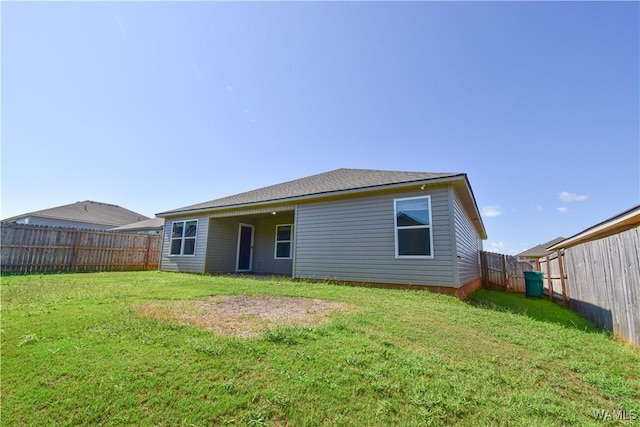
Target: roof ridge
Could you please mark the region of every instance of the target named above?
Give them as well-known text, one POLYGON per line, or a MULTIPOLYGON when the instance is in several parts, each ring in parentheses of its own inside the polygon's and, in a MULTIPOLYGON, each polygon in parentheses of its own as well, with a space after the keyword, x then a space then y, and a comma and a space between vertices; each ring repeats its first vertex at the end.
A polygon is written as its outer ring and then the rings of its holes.
POLYGON ((355 190, 362 190, 392 185, 407 184, 412 182, 467 176, 463 173, 421 172, 395 171, 367 169, 338 168, 337 169, 279 183, 211 200, 205 202, 163 212, 158 215, 204 209, 236 206, 242 204, 260 203, 281 201, 298 197, 315 196, 331 193, 355 190))
POLYGON ((147 219, 147 216, 114 204, 85 200, 52 207, 29 212, 4 219, 3 221, 16 221, 22 218, 33 217, 45 218, 83 223, 117 226, 126 224, 135 221, 133 220, 147 219))
POLYGON ((452 175, 463 174, 463 172, 437 172, 415 171, 405 171, 386 169, 380 169, 358 168, 340 168, 324 173, 328 173, 343 170, 355 171, 366 172, 379 172, 388 173, 411 174, 450 174, 452 175))
MULTIPOLYGON (((120 207, 121 209, 121 206, 114 204, 101 202, 90 200, 87 200, 83 201, 79 201, 74 204, 83 203, 89 203, 101 205, 106 206, 116 207, 120 207)), ((124 207, 123 209, 125 209, 124 207)))

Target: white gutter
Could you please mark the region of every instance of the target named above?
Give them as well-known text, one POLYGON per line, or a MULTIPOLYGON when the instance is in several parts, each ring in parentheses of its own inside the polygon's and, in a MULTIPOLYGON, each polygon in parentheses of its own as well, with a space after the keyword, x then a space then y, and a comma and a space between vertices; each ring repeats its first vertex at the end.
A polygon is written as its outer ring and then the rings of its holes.
POLYGON ((638 226, 640 226, 640 205, 619 215, 585 230, 554 245, 546 249, 549 251, 554 251, 577 245, 587 241, 605 237, 608 235, 638 226))

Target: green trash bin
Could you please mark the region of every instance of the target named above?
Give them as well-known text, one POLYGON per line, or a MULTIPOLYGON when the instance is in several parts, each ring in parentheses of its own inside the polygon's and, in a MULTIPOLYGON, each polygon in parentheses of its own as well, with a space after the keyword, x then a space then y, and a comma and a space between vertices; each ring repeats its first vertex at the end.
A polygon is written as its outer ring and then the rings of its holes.
POLYGON ((543 279, 544 277, 543 272, 537 271, 524 271, 525 281, 525 293, 526 297, 533 297, 542 298, 543 294, 543 279))

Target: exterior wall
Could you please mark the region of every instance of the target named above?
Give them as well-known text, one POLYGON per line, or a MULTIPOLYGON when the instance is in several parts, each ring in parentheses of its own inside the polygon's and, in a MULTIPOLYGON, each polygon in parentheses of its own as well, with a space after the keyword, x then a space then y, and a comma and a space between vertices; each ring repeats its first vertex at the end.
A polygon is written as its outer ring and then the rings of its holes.
POLYGON ((481 277, 481 272, 479 258, 480 244, 481 240, 478 233, 473 226, 458 197, 455 191, 451 190, 452 202, 452 207, 454 219, 455 235, 455 253, 457 261, 457 274, 459 286, 473 281, 481 277))
POLYGON ((454 265, 452 248, 454 231, 450 213, 449 186, 428 187, 424 190, 388 193, 298 205, 297 214, 294 269, 296 278, 322 279, 399 284, 408 284, 455 287, 460 285, 454 276, 454 265), (434 259, 401 259, 395 258, 394 198, 415 197, 431 195, 433 246, 434 259))
POLYGON ((274 253, 275 243, 275 233, 276 225, 294 223, 293 213, 279 213, 272 217, 241 216, 237 217, 211 218, 210 223, 208 241, 208 249, 205 272, 216 273, 232 273, 236 271, 238 240, 239 223, 254 225, 254 231, 253 272, 259 274, 292 275, 292 259, 275 259, 274 253))
POLYGON ((116 226, 114 225, 105 225, 81 222, 73 221, 61 220, 57 219, 36 217, 28 217, 17 220, 16 223, 21 224, 37 225, 57 227, 64 227, 81 229, 100 230, 109 230, 116 226))
POLYGON ((209 220, 207 216, 197 216, 193 217, 186 217, 170 219, 166 220, 163 236, 163 240, 160 264, 160 270, 167 271, 177 271, 184 272, 203 273, 204 269, 207 250, 207 240, 209 225, 209 220), (175 221, 192 220, 198 219, 196 235, 195 255, 191 255, 175 256, 169 255, 171 241, 172 223, 175 221))
MULTIPOLYGON (((275 259, 275 250, 276 225, 293 224, 294 220, 293 214, 289 215, 278 215, 257 221, 255 231, 254 256, 253 265, 255 273, 265 274, 287 275, 292 276, 293 259, 275 259)), ((294 240, 295 238, 295 226, 294 228, 294 240)), ((292 243, 292 251, 294 249, 292 243)))
POLYGON ((239 223, 252 223, 237 217, 226 217, 224 218, 215 218, 210 220, 208 243, 208 248, 205 272, 210 273, 232 273, 236 271, 238 233, 239 223))

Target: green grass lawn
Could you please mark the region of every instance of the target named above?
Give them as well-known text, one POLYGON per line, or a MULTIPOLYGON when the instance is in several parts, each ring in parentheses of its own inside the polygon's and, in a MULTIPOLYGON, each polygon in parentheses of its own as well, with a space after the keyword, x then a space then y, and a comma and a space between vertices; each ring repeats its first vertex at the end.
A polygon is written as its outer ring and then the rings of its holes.
POLYGON ((547 426, 556 425, 632 425, 640 422, 640 352, 599 331, 577 315, 548 301, 526 299, 518 295, 480 291, 467 302, 428 292, 360 288, 276 280, 272 281, 152 272, 12 276, 2 278, 2 391, 2 425, 272 425, 471 425, 547 426), (344 302, 360 307, 355 313, 334 315, 329 323, 311 327, 280 327, 253 339, 221 337, 197 328, 140 316, 134 306, 162 301, 202 299, 214 295, 273 295, 298 296, 344 302), (609 410, 609 420, 596 419, 595 412, 609 410), (616 410, 635 421, 614 419, 622 414, 616 410))

